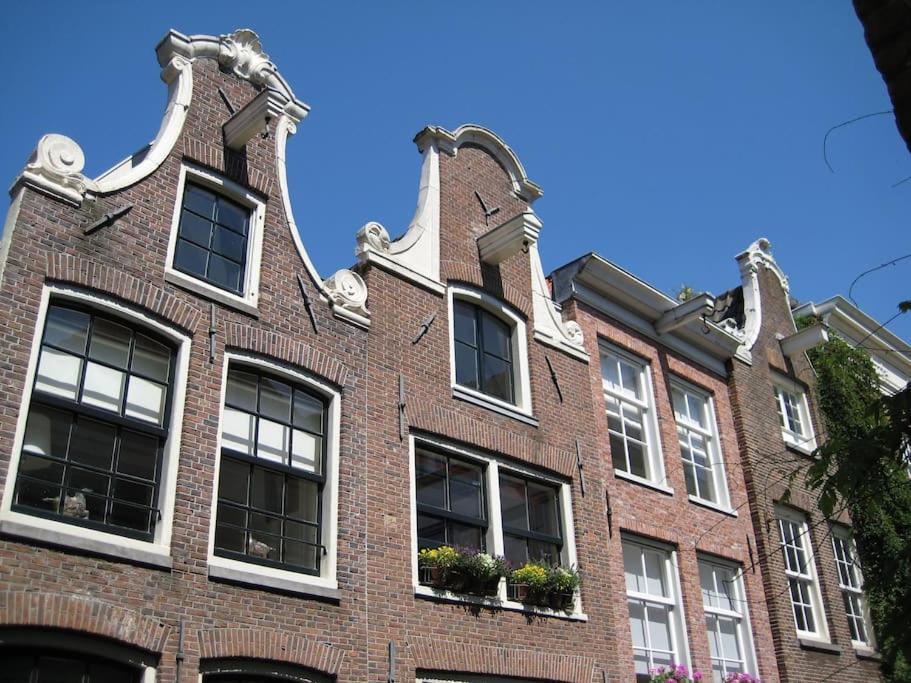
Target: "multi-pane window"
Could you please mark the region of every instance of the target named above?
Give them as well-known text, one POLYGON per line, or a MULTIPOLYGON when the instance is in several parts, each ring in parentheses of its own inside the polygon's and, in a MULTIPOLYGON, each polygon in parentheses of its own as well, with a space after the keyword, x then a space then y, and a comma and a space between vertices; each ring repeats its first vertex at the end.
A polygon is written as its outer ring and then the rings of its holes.
POLYGON ((481 307, 459 299, 453 299, 453 319, 455 383, 509 403, 516 404, 515 380, 512 343, 513 329, 503 320, 481 307))
POLYGON ((13 651, 0 650, 0 658, 3 662, 3 672, 0 676, 0 680, 4 681, 28 683, 59 682, 64 683, 139 683, 143 676, 140 669, 104 659, 71 653, 57 653, 18 648, 13 651))
POLYGON ((425 451, 418 451, 416 455, 416 485, 418 541, 419 549, 448 545, 480 550, 486 549, 487 516, 485 498, 484 469, 479 465, 459 459, 425 451))
POLYGON ((321 502, 326 479, 326 406, 324 400, 301 386, 257 371, 248 366, 231 365, 228 371, 221 434, 221 454, 215 539, 215 551, 217 555, 319 575, 322 552, 321 528, 323 512, 321 502))
POLYGON ((852 641, 860 644, 870 646, 872 639, 867 619, 865 600, 862 589, 862 576, 856 558, 856 550, 852 539, 846 530, 833 528, 832 535, 832 541, 840 586, 851 635, 852 641))
POLYGON ((809 417, 805 394, 796 386, 776 384, 774 388, 774 392, 779 420, 785 442, 804 449, 811 449, 815 447, 813 439, 813 432, 809 417))
POLYGON ((560 564, 561 549, 563 544, 561 528, 558 489, 552 485, 502 472, 499 477, 499 490, 505 551, 504 556, 516 567, 530 560, 539 560, 552 565, 560 564))
POLYGON ((699 569, 704 611, 712 665, 713 679, 720 683, 731 673, 752 672, 752 646, 746 608, 741 571, 733 566, 700 559, 699 569))
POLYGON ((605 350, 601 354, 602 383, 606 408, 612 462, 615 470, 628 473, 646 479, 656 479, 656 468, 651 461, 652 439, 650 420, 652 420, 645 365, 627 356, 605 350))
POLYGON ((232 293, 243 293, 250 225, 250 209, 198 185, 187 183, 184 193, 179 222, 173 264, 174 268, 232 293))
POLYGON ((54 304, 48 309, 16 480, 13 509, 105 531, 148 540, 152 538, 159 515, 157 506, 162 466, 162 451, 168 432, 168 411, 173 372, 173 350, 159 339, 117 319, 79 308, 54 304))
POLYGON ((637 681, 650 681, 649 669, 686 661, 682 643, 680 605, 677 593, 671 554, 665 549, 624 539, 622 544, 625 576, 634 658, 634 665, 637 681))
POLYGON ((826 635, 824 619, 815 572, 807 525, 805 520, 792 513, 779 510, 778 522, 780 535, 780 546, 782 551, 795 625, 799 634, 820 638, 826 635))
POLYGON ((727 504, 727 493, 723 468, 721 464, 713 414, 708 396, 680 383, 673 383, 671 392, 687 490, 690 495, 713 503, 727 504))

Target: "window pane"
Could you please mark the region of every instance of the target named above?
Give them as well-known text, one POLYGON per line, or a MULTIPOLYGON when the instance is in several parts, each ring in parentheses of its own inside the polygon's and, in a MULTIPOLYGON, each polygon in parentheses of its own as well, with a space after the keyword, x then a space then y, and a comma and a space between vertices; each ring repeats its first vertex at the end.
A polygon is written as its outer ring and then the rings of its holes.
POLYGON ((76 400, 82 363, 82 359, 48 347, 43 347, 41 352, 35 385, 36 390, 73 400, 76 400))
POLYGON ((209 279, 214 283, 225 288, 236 292, 240 291, 241 287, 242 266, 214 253, 210 255, 209 272, 209 279))
POLYGON ((446 499, 446 458, 427 453, 417 453, 416 458, 416 497, 418 503, 429 505, 443 509, 447 508, 446 499))
POLYGON ((125 377, 125 373, 89 361, 86 370, 82 396, 82 403, 99 407, 119 414, 122 401, 125 377))
POLYGON ((417 521, 419 542, 419 547, 434 547, 445 544, 445 525, 443 521, 438 518, 418 513, 417 521))
POLYGON ((197 216, 184 208, 181 214, 180 224, 178 233, 181 238, 188 240, 203 248, 208 250, 212 227, 211 221, 197 216))
POLYGON ((293 422, 295 426, 317 434, 322 434, 323 430, 323 405, 321 401, 301 391, 294 391, 293 422))
MULTIPOLYGON (((61 494, 61 487, 50 483, 34 481, 21 477, 17 482, 16 504, 58 513, 61 494)), ((20 464, 20 474, 34 476, 40 479, 63 478, 63 466, 30 456, 24 456, 20 464)))
POLYGON ((477 347, 476 325, 475 314, 476 309, 471 305, 459 300, 453 301, 454 319, 454 335, 455 339, 473 347, 477 347))
POLYGON ((46 343, 65 349, 77 354, 81 355, 85 352, 90 316, 86 313, 56 306, 52 306, 48 309, 43 340, 46 343))
POLYGON ((223 197, 218 197, 218 211, 217 222, 221 225, 225 226, 241 234, 246 234, 249 210, 234 203, 223 197))
POLYGON ((478 356, 475 350, 457 341, 455 345, 456 384, 479 390, 480 388, 478 381, 478 356))
POLYGON ((132 335, 129 329, 104 319, 96 318, 93 326, 89 351, 89 356, 93 359, 115 366, 125 370, 129 359, 130 345, 132 335))
POLYGON ((209 254, 207 250, 201 248, 181 239, 178 239, 174 258, 174 267, 204 279, 206 275, 206 268, 209 254))
POLYGON ((523 539, 507 535, 504 536, 505 558, 514 566, 520 566, 529 560, 527 542, 523 539))
POLYGON ((255 412, 257 408, 257 391, 258 381, 256 376, 236 369, 230 369, 228 373, 226 392, 226 403, 249 412, 255 412))
POLYGON ((485 311, 480 311, 482 331, 483 345, 483 350, 485 353, 492 354, 504 359, 510 359, 512 355, 510 346, 511 336, 511 331, 510 327, 500 320, 485 311))
POLYGON ((560 565, 560 548, 554 544, 530 540, 527 543, 529 559, 541 561, 549 565, 560 565))
POLYGON ((710 647, 710 654, 713 659, 721 658, 722 656, 721 643, 717 629, 718 630, 717 617, 713 615, 705 615, 707 633, 710 647))
POLYGON ((158 440, 154 438, 133 432, 125 430, 121 432, 121 437, 116 470, 121 473, 143 478, 149 480, 155 480, 158 450, 158 440))
POLYGON ((627 544, 623 544, 622 548, 623 554, 624 568, 627 592, 637 592, 641 593, 645 591, 644 577, 642 577, 641 552, 637 546, 627 544))
POLYGON ((115 442, 115 428, 110 425, 92 420, 82 419, 74 425, 72 440, 69 453, 69 460, 110 471, 112 462, 115 442))
POLYGON ((156 424, 162 424, 166 391, 166 387, 133 375, 130 380, 125 415, 156 424))
POLYGON ((165 383, 169 380, 170 359, 171 355, 168 348, 138 333, 135 339, 131 370, 134 372, 139 373, 159 382, 165 383))
POLYGON ((503 526, 526 530, 528 529, 528 522, 526 505, 525 482, 501 474, 500 479, 500 495, 502 519, 503 526))
POLYGON ((670 621, 668 608, 652 605, 648 605, 647 609, 648 621, 648 632, 650 639, 652 649, 667 651, 672 650, 670 628, 670 621))
POLYGON ((720 639, 725 658, 731 660, 741 660, 740 644, 738 638, 736 624, 733 619, 727 618, 719 618, 720 639))
POLYGON ((312 473, 320 474, 322 469, 322 439, 307 432, 293 429, 292 436, 291 466, 312 473))
POLYGON ((646 550, 643 552, 645 568, 645 588, 646 592, 652 595, 667 597, 669 596, 665 583, 664 568, 665 559, 662 553, 656 551, 646 550))
POLYGON ((620 374, 623 390, 623 394, 641 399, 639 387, 639 377, 641 369, 620 360, 620 374))
POLYGON ((292 517, 315 523, 318 522, 319 494, 318 486, 315 482, 288 476, 286 484, 286 515, 292 517))
POLYGON ((78 519, 89 519, 93 521, 104 522, 107 501, 101 496, 107 495, 110 481, 109 477, 104 475, 79 468, 72 467, 68 471, 62 510, 62 515, 78 519))
POLYGON ((715 501, 715 495, 714 484, 710 470, 700 467, 695 468, 695 473, 699 490, 699 496, 704 499, 711 501, 715 501))
POLYGON ((512 367, 510 363, 491 355, 485 354, 483 364, 482 391, 487 394, 508 402, 513 402, 512 379, 512 367))
POLYGON ((61 484, 63 479, 64 465, 44 458, 27 455, 23 455, 20 460, 19 469, 20 474, 52 484, 61 484))
POLYGON ((621 471, 628 471, 626 459, 625 442, 621 436, 611 433, 610 436, 610 446, 612 463, 614 468, 621 471))
POLYGON ((231 450, 250 456, 254 454, 255 417, 246 413, 225 406, 222 419, 222 447, 231 450))
POLYGON ((480 468, 451 458, 449 464, 449 470, 450 482, 449 486, 450 496, 450 510, 457 513, 477 517, 484 517, 482 490, 483 480, 480 468))
POLYGON ((216 227, 213 234, 212 243, 212 250, 228 259, 240 263, 244 262, 246 249, 246 239, 237 233, 221 227, 216 227))
POLYGON ((260 415, 271 418, 284 423, 290 423, 291 387, 286 384, 263 376, 260 380, 260 415))
POLYGON ((281 542, 281 519, 260 514, 250 513, 250 530, 248 541, 247 553, 252 557, 263 559, 280 560, 281 542))
POLYGON ((648 478, 648 474, 644 449, 642 445, 633 441, 627 441, 630 467, 629 469, 630 473, 643 478, 648 478))
POLYGON ((287 463, 290 449, 290 428, 260 417, 258 425, 257 457, 265 460, 282 463, 287 463))
POLYGON ((37 454, 65 458, 67 451, 71 419, 70 414, 41 406, 35 405, 29 411, 25 436, 23 446, 24 451, 37 454))
POLYGON ((555 489, 537 484, 533 482, 527 482, 528 496, 528 507, 531 530, 553 536, 561 536, 557 511, 557 493, 555 489))
POLYGON ((450 537, 447 542, 457 547, 476 551, 481 549, 483 545, 481 529, 477 527, 453 522, 450 525, 450 537))
POLYGON ((309 525, 300 524, 289 522, 286 526, 286 538, 284 542, 284 555, 283 560, 288 563, 312 569, 317 569, 317 558, 322 549, 317 546, 317 529, 309 525))
POLYGON ((244 552, 245 546, 245 533, 242 528, 238 529, 233 526, 228 526, 227 522, 232 521, 239 526, 243 527, 246 525, 245 520, 245 516, 242 512, 224 505, 219 505, 217 515, 218 522, 216 526, 215 539, 215 547, 235 552, 244 552))
POLYGON ((629 601, 628 605, 629 609, 629 617, 633 646, 637 648, 647 648, 645 608, 640 601, 629 601))
POLYGON ((259 467, 253 467, 251 506, 266 511, 278 513, 282 513, 283 497, 284 475, 276 472, 259 467))
POLYGON ((233 501, 242 504, 247 504, 248 482, 250 466, 227 458, 223 458, 220 465, 218 498, 233 501))
POLYGON ((187 184, 184 199, 184 206, 203 216, 210 218, 214 217, 215 196, 214 194, 195 185, 187 184))
POLYGON ((147 531, 149 527, 150 515, 150 510, 144 507, 128 504, 132 503, 149 507, 152 503, 152 487, 122 480, 118 480, 114 482, 113 495, 117 502, 112 502, 111 515, 108 521, 113 524, 142 531, 147 531))

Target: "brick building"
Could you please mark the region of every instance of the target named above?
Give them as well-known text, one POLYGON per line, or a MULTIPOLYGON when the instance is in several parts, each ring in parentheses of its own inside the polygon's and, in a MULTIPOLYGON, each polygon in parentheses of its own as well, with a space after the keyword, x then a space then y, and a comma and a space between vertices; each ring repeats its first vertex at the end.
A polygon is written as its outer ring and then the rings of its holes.
MULTIPOLYGON (((626 681, 653 665, 680 661, 704 671, 752 671, 771 683, 846 664, 854 654, 846 621, 834 619, 840 594, 832 545, 816 554, 830 631, 797 639, 774 521, 780 496, 771 477, 787 463, 804 457, 809 365, 798 351, 781 272, 760 242, 742 256, 744 286, 714 301, 708 294, 680 305, 599 256, 587 255, 545 278, 539 254, 540 221, 531 207, 541 193, 506 142, 482 127, 424 128, 415 139, 422 161, 415 217, 397 240, 375 222, 357 232, 357 265, 323 279, 310 261, 295 222, 285 176, 285 146, 308 111, 266 56, 252 30, 221 37, 168 34, 156 49, 170 101, 155 141, 94 180, 82 175, 83 151, 63 135, 45 135, 14 185, 0 253, 0 309, 10 353, 0 368, 0 646, 5 680, 29 680, 63 671, 84 681, 269 680, 370 682, 626 681), (582 587, 557 601, 531 601, 503 579, 483 588, 439 582, 419 564, 419 552, 443 545, 579 569, 582 587)), ((811 499, 798 490, 790 498, 807 520, 818 533, 811 499)), ((848 674, 875 676, 873 663, 863 662, 848 674)))

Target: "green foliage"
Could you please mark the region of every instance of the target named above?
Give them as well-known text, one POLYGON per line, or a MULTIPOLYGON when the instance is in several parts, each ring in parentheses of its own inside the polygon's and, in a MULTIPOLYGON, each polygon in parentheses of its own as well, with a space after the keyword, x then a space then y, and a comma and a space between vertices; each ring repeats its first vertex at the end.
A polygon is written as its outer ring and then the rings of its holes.
MULTIPOLYGON (((819 507, 828 518, 844 507, 850 513, 867 595, 882 656, 882 671, 886 681, 911 681, 911 631, 906 623, 911 610, 911 490, 906 459, 911 438, 911 385, 895 396, 883 397, 880 392, 878 375, 866 351, 854 348, 841 339, 834 337, 824 345, 808 353, 818 375, 819 399, 827 430, 827 442, 816 451, 816 459, 808 471, 807 483, 819 492, 819 507)), ((799 327, 806 327, 808 321, 799 321, 799 327)))
POLYGON ((572 593, 580 586, 580 578, 577 570, 573 567, 566 568, 564 567, 554 567, 550 573, 548 585, 549 590, 559 593, 572 593))

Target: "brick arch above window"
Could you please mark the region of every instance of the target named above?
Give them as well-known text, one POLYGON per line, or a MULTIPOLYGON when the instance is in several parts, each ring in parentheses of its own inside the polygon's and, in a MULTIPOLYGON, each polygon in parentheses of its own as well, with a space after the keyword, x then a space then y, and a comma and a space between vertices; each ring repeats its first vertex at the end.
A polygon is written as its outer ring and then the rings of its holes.
POLYGON ((518 311, 528 320, 532 315, 532 302, 530 296, 530 286, 528 293, 524 293, 514 286, 507 283, 503 285, 501 291, 487 290, 482 277, 480 265, 457 263, 447 263, 447 269, 450 275, 447 279, 447 285, 453 285, 466 284, 486 292, 492 296, 500 299, 518 311))
POLYGON ((7 591, 0 594, 0 625, 38 627, 69 630, 111 639, 152 653, 161 654, 173 629, 169 625, 114 604, 88 597, 38 592, 23 592, 7 591))
POLYGON ((198 637, 200 659, 218 659, 241 658, 275 661, 311 669, 333 676, 337 676, 342 669, 345 654, 343 650, 309 639, 290 635, 280 631, 261 628, 223 628, 198 630, 198 637))
POLYGON ((200 320, 200 311, 159 287, 114 268, 96 262, 66 254, 48 254, 46 276, 48 280, 79 285, 104 293, 146 309, 183 330, 192 333, 197 330, 200 320))
POLYGON ((537 650, 533 652, 512 647, 467 647, 463 644, 449 643, 423 638, 410 638, 409 643, 410 653, 416 669, 431 671, 446 671, 566 683, 589 683, 593 678, 595 662, 592 658, 554 654, 543 654, 537 650))

